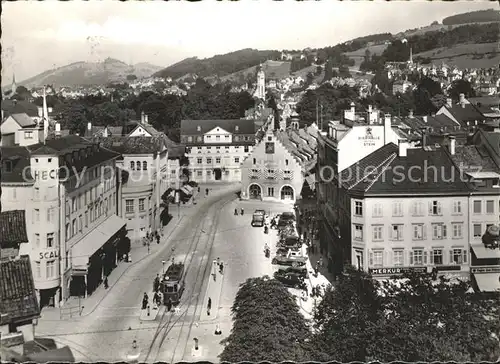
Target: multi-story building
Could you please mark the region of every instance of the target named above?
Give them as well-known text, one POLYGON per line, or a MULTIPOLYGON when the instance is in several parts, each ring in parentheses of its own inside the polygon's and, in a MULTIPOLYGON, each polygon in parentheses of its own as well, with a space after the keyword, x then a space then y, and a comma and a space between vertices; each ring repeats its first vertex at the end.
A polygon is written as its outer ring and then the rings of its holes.
POLYGON ((242 165, 242 181, 241 198, 246 199, 259 199, 264 200, 294 202, 299 199, 306 176, 316 167, 316 140, 317 128, 301 129, 292 129, 285 131, 274 132, 270 126, 263 140, 255 146, 252 152, 242 165))
POLYGON ((404 141, 400 141, 399 147, 392 143, 386 145, 341 172, 339 179, 339 189, 332 192, 338 195, 339 205, 337 211, 339 218, 339 233, 332 245, 333 266, 335 273, 340 273, 345 264, 351 264, 369 272, 376 278, 385 278, 410 270, 421 272, 430 272, 434 267, 442 274, 451 274, 465 277, 469 277, 469 185, 444 148, 415 147, 404 141))
POLYGON ((168 214, 168 204, 162 204, 161 197, 168 188, 168 152, 164 137, 160 136, 156 137, 137 136, 135 137, 111 137, 95 139, 100 142, 103 147, 110 149, 121 155, 117 162, 117 166, 120 170, 124 171, 120 188, 121 199, 118 203, 118 215, 127 221, 128 238, 133 239, 139 239, 161 228, 168 214))
POLYGON ((210 182, 214 181, 235 182, 241 181, 241 164, 252 151, 256 138, 256 128, 253 120, 237 119, 239 120, 181 120, 181 143, 186 146, 186 156, 189 160, 189 167, 191 179, 197 182, 210 182))
POLYGON ((39 292, 42 305, 52 304, 57 305, 71 295, 91 294, 103 279, 116 265, 122 254, 126 222, 116 215, 120 198, 116 175, 116 161, 118 154, 77 136, 68 136, 63 138, 49 139, 43 144, 37 144, 21 147, 2 147, 2 210, 24 210, 29 243, 20 245, 25 249, 19 253, 29 255, 32 263, 36 288, 39 292))

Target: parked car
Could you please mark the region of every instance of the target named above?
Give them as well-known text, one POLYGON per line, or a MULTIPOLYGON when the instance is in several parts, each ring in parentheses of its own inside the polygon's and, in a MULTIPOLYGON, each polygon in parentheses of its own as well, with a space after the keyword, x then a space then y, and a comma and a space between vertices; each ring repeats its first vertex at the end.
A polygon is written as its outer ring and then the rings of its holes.
POLYGON ((254 213, 252 216, 251 226, 256 227, 260 227, 264 226, 264 215, 260 213, 254 213))
POLYGON ((198 183, 194 181, 190 181, 186 183, 188 184, 188 185, 192 187, 198 187, 198 183))
POLYGON ((278 271, 274 273, 274 278, 279 281, 284 285, 288 287, 291 287, 301 289, 305 289, 306 287, 306 283, 304 282, 304 278, 298 274, 294 273, 283 273, 279 271, 278 271))
POLYGON ((272 264, 277 265, 284 265, 288 266, 297 267, 305 266, 307 258, 303 257, 292 257, 280 256, 278 255, 273 258, 272 263, 272 264))
POLYGON ((295 221, 295 215, 291 212, 284 212, 279 216, 278 223, 278 227, 282 227, 286 226, 290 223, 295 221))
POLYGON ((254 211, 254 214, 261 214, 265 216, 266 214, 265 210, 259 209, 258 209, 254 211))
POLYGON ((278 272, 281 272, 281 274, 292 273, 302 276, 303 278, 307 278, 308 276, 308 272, 306 267, 304 266, 300 267, 295 267, 279 268, 278 272))

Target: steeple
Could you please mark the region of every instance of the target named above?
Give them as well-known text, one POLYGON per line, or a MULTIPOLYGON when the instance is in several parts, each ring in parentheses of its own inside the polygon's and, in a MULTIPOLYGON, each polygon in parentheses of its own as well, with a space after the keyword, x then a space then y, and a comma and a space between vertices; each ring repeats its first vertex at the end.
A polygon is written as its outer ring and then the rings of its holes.
POLYGON ((13 77, 11 91, 11 95, 14 95, 16 93, 17 87, 15 77, 15 73, 13 73, 13 77))

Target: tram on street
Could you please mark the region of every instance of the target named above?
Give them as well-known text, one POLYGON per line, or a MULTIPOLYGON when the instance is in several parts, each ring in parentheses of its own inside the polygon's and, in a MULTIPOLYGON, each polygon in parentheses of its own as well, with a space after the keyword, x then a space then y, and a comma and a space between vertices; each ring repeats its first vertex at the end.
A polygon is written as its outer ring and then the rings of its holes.
POLYGON ((160 288, 163 295, 165 305, 170 299, 173 305, 179 304, 180 299, 185 287, 184 280, 184 263, 172 263, 168 268, 166 272, 164 273, 162 281, 160 283, 160 288))

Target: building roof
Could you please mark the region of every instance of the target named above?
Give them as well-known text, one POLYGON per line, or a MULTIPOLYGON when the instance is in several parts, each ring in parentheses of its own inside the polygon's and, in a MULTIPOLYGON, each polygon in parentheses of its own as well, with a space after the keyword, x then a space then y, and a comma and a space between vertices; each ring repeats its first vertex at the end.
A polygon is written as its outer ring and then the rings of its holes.
POLYGON ((163 134, 163 133, 155 129, 152 125, 144 123, 136 122, 136 124, 134 128, 127 134, 129 135, 133 133, 136 129, 140 127, 142 128, 152 136, 157 136, 163 134))
POLYGON ((218 120, 181 120, 180 136, 189 135, 202 135, 217 127, 219 127, 231 133, 236 134, 251 135, 249 134, 255 135, 257 129, 253 120, 241 119, 222 119, 218 120))
POLYGON ((444 106, 451 113, 456 120, 462 124, 462 126, 466 126, 466 122, 473 122, 476 120, 483 120, 484 118, 482 114, 471 104, 465 104, 461 105, 444 106))
POLYGON ((477 106, 480 105, 494 107, 498 108, 500 105, 500 97, 498 96, 485 96, 481 97, 477 97, 469 98, 467 100, 471 103, 477 106))
POLYGON ((1 325, 38 318, 40 315, 40 310, 36 296, 33 276, 31 268, 31 263, 28 255, 23 255, 17 259, 0 262, 0 311, 2 314, 0 320, 1 325))
POLYGON ((460 172, 443 147, 432 150, 421 148, 407 148, 407 156, 398 156, 399 149, 395 144, 389 143, 341 172, 341 178, 343 187, 353 192, 368 194, 385 194, 398 195, 421 194, 434 194, 439 195, 468 193, 471 187, 465 182, 460 180, 460 172))
POLYGON ((405 125, 412 129, 429 128, 450 128, 461 127, 457 123, 444 114, 438 114, 440 115, 428 116, 418 116, 403 118, 401 120, 401 124, 405 125))
POLYGON ((488 172, 494 172, 499 171, 493 160, 484 146, 468 145, 457 145, 455 150, 455 154, 450 156, 458 167, 465 171, 488 172))
POLYGON ((25 113, 16 113, 10 115, 20 126, 21 128, 25 128, 32 127, 37 125, 35 121, 29 116, 25 113))
POLYGON ((25 113, 31 117, 38 117, 38 106, 34 104, 24 100, 20 101, 6 99, 1 101, 1 109, 4 110, 4 116, 7 117, 13 114, 21 113, 25 113))
POLYGON ((288 151, 293 155, 294 155, 301 165, 305 173, 309 172, 311 170, 316 166, 317 158, 316 149, 312 149, 300 136, 299 131, 294 129, 288 129, 284 131, 276 131, 275 134, 277 138, 288 151))
POLYGON ((153 137, 141 136, 135 137, 113 136, 108 137, 96 137, 92 139, 93 142, 98 143, 105 148, 121 154, 155 154, 166 148, 166 144, 164 139, 160 137, 153 137))
POLYGON ((19 244, 28 242, 26 227, 25 212, 24 210, 13 210, 9 211, 4 211, 0 213, 0 248, 9 248, 18 247, 19 244))

